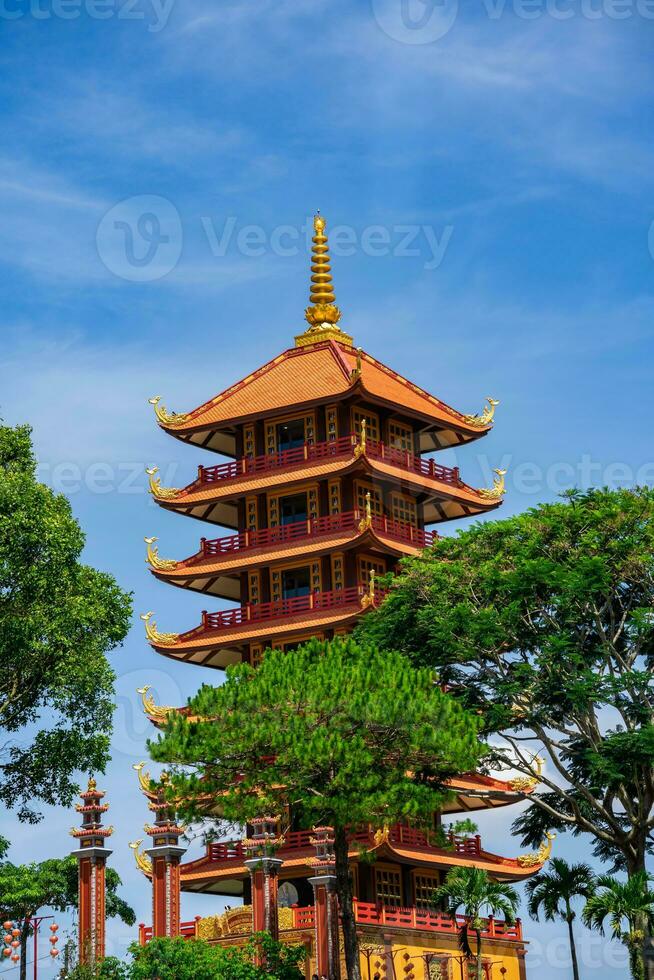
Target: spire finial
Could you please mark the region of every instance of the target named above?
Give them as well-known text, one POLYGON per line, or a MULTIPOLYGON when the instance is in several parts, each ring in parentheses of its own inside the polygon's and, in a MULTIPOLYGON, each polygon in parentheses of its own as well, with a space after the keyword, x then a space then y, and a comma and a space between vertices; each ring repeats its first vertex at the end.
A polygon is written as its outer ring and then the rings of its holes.
POLYGON ((324 340, 332 339, 351 346, 353 342, 351 337, 341 331, 337 325, 342 313, 336 304, 330 265, 328 239, 325 231, 327 222, 318 209, 313 219, 314 233, 312 238, 310 304, 305 311, 305 317, 309 324, 309 329, 296 338, 296 346, 303 346, 317 343, 324 340))

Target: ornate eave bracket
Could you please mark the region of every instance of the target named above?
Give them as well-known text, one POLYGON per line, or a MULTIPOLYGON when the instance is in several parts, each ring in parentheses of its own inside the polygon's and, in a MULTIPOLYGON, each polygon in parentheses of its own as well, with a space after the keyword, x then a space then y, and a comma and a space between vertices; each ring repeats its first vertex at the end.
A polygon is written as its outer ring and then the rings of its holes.
POLYGON ((557 835, 547 832, 545 836, 546 840, 541 843, 538 851, 532 853, 519 856, 516 860, 519 865, 524 868, 529 868, 539 866, 543 864, 550 858, 552 851, 552 845, 557 835))
POLYGON ((493 423, 496 407, 501 402, 488 396, 486 405, 481 414, 465 415, 463 420, 470 425, 479 428, 487 427, 493 423))
POLYGON ((179 640, 179 634, 175 633, 162 633, 157 630, 156 623, 152 618, 154 612, 149 612, 140 616, 145 625, 145 631, 148 641, 156 645, 173 645, 179 640))
POLYGON ((505 478, 507 471, 506 469, 495 469, 494 472, 496 474, 492 488, 482 488, 478 490, 479 496, 487 500, 501 500, 506 493, 505 478))
POLYGON ((148 693, 152 689, 149 684, 137 689, 137 692, 141 697, 144 713, 149 717, 162 722, 166 721, 170 713, 176 710, 173 706, 161 706, 156 704, 152 695, 148 693))
POLYGON ((153 405, 156 417, 160 424, 167 427, 174 427, 177 425, 181 425, 188 421, 189 413, 169 413, 161 403, 161 396, 155 396, 147 400, 149 404, 153 405))
POLYGON ((159 539, 155 536, 150 537, 145 537, 144 540, 147 546, 146 562, 154 569, 160 571, 169 571, 174 570, 177 566, 177 561, 172 559, 164 559, 159 556, 159 552, 156 543, 159 539))
POLYGON ((179 488, 165 488, 161 486, 161 479, 158 475, 158 466, 146 468, 146 472, 149 477, 149 490, 156 499, 172 499, 178 496, 180 492, 179 488))

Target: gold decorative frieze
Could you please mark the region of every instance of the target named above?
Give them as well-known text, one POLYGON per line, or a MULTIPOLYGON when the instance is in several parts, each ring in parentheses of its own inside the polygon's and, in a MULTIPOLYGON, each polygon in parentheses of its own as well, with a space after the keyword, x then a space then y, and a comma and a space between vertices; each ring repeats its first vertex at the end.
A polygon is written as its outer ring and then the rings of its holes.
POLYGON ((149 404, 153 405, 156 417, 160 424, 170 427, 183 424, 188 421, 189 413, 169 413, 161 403, 161 396, 155 396, 147 400, 149 404))
POLYGON ((483 488, 478 491, 480 497, 489 500, 498 500, 502 498, 506 492, 505 481, 506 469, 494 469, 495 475, 493 487, 489 488, 483 488))
POLYGON ((140 616, 145 625, 146 636, 149 641, 157 645, 173 645, 179 640, 179 634, 175 633, 162 633, 157 630, 156 623, 152 618, 154 612, 149 612, 140 616))
POLYGON ((175 569, 177 566, 177 561, 172 559, 162 559, 159 555, 158 548, 155 544, 159 538, 153 536, 144 538, 147 548, 146 562, 155 570, 168 571, 175 569))
POLYGON ((476 414, 472 415, 464 415, 465 422, 476 427, 484 427, 489 425, 494 421, 495 409, 501 402, 488 396, 486 405, 480 415, 476 414))

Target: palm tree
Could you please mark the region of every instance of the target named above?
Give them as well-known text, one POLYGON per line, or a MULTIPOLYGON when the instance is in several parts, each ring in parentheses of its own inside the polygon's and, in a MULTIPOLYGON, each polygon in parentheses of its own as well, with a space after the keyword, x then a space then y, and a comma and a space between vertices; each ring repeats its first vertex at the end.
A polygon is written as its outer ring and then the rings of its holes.
POLYGON ((468 929, 472 929, 476 936, 477 945, 476 954, 477 980, 483 979, 482 945, 482 932, 484 928, 484 912, 488 915, 501 914, 509 925, 514 924, 519 901, 517 892, 512 886, 491 879, 487 872, 474 866, 467 868, 454 868, 449 871, 443 883, 434 893, 434 901, 447 903, 448 910, 456 922, 457 913, 461 912, 467 917, 468 923, 460 930, 460 944, 463 954, 472 955, 468 940, 468 929))
POLYGON ((645 974, 644 951, 643 947, 645 934, 654 928, 654 892, 650 887, 650 882, 654 879, 646 872, 642 871, 633 875, 625 882, 619 881, 609 876, 601 876, 596 881, 596 893, 589 898, 582 913, 582 920, 587 927, 597 929, 604 936, 604 921, 609 917, 613 937, 619 940, 627 947, 631 973, 633 980, 644 980, 645 974))
POLYGON ((528 907, 530 916, 537 920, 542 906, 546 920, 553 921, 558 918, 567 921, 574 980, 579 980, 579 974, 573 925, 576 914, 572 907, 573 900, 578 897, 588 899, 592 896, 594 888, 594 876, 590 867, 585 864, 568 865, 566 861, 560 858, 553 858, 550 863, 550 871, 541 873, 527 883, 526 890, 529 901, 528 907))

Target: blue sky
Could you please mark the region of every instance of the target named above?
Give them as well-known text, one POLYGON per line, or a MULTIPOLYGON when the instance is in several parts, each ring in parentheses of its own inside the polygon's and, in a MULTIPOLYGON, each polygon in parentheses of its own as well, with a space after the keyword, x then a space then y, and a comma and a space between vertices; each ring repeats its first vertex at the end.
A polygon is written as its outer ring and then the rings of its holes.
MULTIPOLYGON (((307 294, 306 220, 317 207, 341 230, 332 264, 343 324, 367 350, 463 411, 478 411, 487 394, 502 399, 492 436, 444 460, 460 464, 464 480, 486 486, 496 465, 509 467, 505 514, 519 511, 572 485, 654 483, 654 455, 650 438, 654 265, 654 153, 651 145, 654 7, 648 0, 383 0, 260 0, 256 3, 177 0, 0 0, 0 208, 2 329, 0 411, 7 422, 31 422, 45 480, 67 493, 87 533, 86 559, 114 573, 135 595, 135 612, 155 609, 161 629, 185 629, 197 623, 203 600, 154 584, 144 566, 143 534, 159 534, 161 554, 180 557, 195 551, 201 526, 158 511, 148 498, 143 468, 157 462, 169 484, 188 483, 203 455, 163 436, 154 423, 146 398, 161 393, 169 409, 192 408, 290 345, 302 326, 307 294)), ((130 766, 143 757, 147 732, 134 690, 151 682, 161 703, 182 703, 212 672, 170 665, 148 650, 139 620, 114 662, 119 679, 113 761, 104 781, 116 829, 114 860, 140 918, 149 922, 149 889, 133 867, 127 842, 140 835, 146 811, 130 766)), ((66 853, 73 814, 53 810, 36 830, 0 814, 15 860, 66 853)), ((562 928, 531 925, 531 980, 569 976, 562 928)), ((627 973, 610 944, 586 937, 585 975, 599 980, 627 973)), ((511 814, 500 812, 478 821, 490 848, 509 855, 521 851, 508 832, 511 814)), ((216 900, 185 899, 184 917, 216 908, 216 900)), ((111 949, 123 949, 130 931, 110 923, 111 949)), ((557 841, 557 853, 579 859, 581 844, 557 841)))

